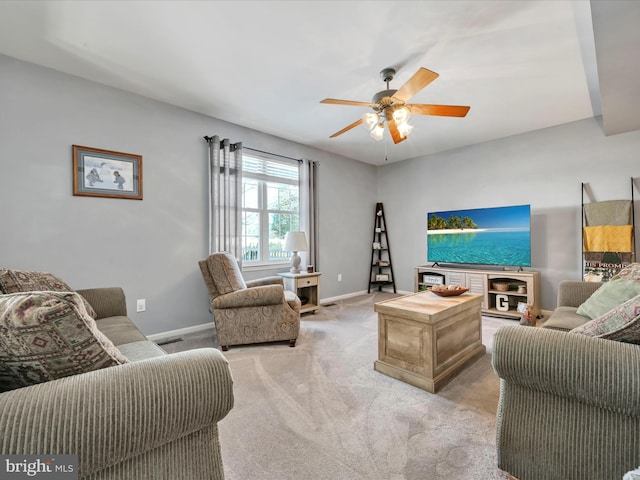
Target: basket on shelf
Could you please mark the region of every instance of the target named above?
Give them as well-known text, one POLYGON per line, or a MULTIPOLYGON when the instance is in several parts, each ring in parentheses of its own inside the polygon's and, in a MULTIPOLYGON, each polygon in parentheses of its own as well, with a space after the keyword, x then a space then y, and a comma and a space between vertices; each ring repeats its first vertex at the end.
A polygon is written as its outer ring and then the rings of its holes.
POLYGON ((493 282, 491 287, 495 290, 500 291, 508 291, 510 288, 510 284, 505 282, 493 282))

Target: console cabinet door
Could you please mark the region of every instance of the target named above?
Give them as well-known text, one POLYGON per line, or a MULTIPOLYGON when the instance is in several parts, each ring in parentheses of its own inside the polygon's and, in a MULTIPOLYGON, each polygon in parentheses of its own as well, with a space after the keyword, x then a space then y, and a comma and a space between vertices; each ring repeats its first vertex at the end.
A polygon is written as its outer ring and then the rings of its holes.
POLYGON ((472 273, 466 273, 466 282, 465 286, 468 288, 470 293, 475 294, 482 295, 482 303, 481 308, 486 310, 487 306, 487 299, 486 278, 486 274, 472 273))
POLYGON ((445 272, 446 285, 457 285, 461 286, 466 287, 466 272, 446 271, 445 272))

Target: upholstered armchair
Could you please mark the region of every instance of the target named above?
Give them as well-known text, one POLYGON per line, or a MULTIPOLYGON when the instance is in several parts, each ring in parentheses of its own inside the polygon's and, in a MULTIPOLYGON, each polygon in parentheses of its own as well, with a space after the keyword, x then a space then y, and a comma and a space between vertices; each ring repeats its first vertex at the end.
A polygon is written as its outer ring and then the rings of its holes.
POLYGON ((198 262, 209 293, 214 321, 220 346, 225 351, 232 345, 282 341, 288 341, 291 347, 295 347, 300 325, 300 299, 292 292, 284 290, 283 279, 278 275, 245 282, 237 262, 233 255, 227 252, 213 253, 206 259, 198 262))

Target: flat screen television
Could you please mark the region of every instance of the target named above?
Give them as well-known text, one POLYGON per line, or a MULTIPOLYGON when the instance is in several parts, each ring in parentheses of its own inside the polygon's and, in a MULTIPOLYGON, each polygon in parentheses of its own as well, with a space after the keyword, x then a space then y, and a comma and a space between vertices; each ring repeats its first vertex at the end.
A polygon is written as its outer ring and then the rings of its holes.
POLYGON ((531 267, 530 215, 530 205, 510 206, 435 212, 427 213, 427 261, 435 263, 451 263, 525 267, 531 267))

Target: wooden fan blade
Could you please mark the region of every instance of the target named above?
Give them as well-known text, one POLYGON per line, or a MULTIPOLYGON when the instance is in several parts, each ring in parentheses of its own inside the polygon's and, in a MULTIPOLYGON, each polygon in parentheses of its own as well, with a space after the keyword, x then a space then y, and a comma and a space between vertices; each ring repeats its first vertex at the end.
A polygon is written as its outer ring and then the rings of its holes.
POLYGON ((437 78, 439 75, 434 72, 422 67, 392 96, 394 98, 404 102, 408 101, 412 97, 421 90, 437 78))
POLYGON ((436 105, 428 104, 408 104, 406 106, 412 114, 441 116, 460 117, 465 117, 471 106, 436 105))
POLYGON ((391 118, 387 117, 387 122, 386 122, 390 133, 394 142, 394 144, 397 144, 405 140, 406 140, 407 137, 402 137, 399 131, 398 130, 396 123, 393 119, 391 116, 391 118))
POLYGON ((329 138, 333 138, 338 136, 346 132, 351 129, 356 127, 362 124, 364 120, 360 119, 359 120, 346 127, 330 136, 329 138))
POLYGON ((344 100, 328 98, 321 101, 320 102, 320 103, 331 104, 338 104, 342 105, 359 106, 372 107, 375 105, 374 104, 367 102, 360 102, 345 100, 344 100))

